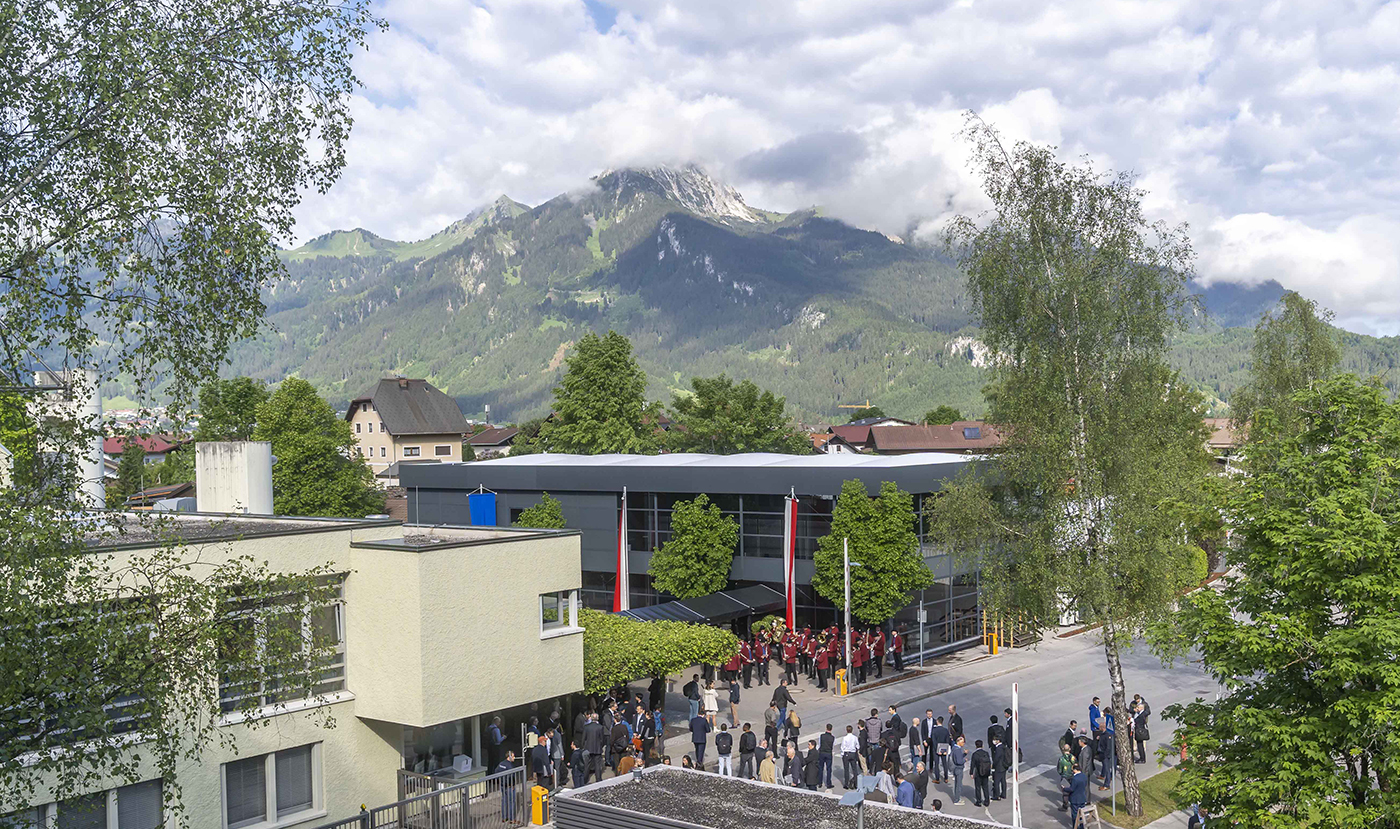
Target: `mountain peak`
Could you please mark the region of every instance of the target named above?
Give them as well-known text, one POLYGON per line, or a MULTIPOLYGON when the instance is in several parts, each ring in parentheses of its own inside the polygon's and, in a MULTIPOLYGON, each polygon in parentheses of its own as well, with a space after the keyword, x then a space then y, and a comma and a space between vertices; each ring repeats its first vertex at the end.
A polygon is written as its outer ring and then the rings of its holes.
POLYGON ((653 192, 677 203, 694 213, 727 224, 735 221, 754 223, 764 221, 762 214, 746 205, 741 195, 733 188, 716 180, 698 165, 689 164, 681 167, 660 166, 631 168, 605 171, 593 179, 599 186, 620 196, 626 190, 653 192))

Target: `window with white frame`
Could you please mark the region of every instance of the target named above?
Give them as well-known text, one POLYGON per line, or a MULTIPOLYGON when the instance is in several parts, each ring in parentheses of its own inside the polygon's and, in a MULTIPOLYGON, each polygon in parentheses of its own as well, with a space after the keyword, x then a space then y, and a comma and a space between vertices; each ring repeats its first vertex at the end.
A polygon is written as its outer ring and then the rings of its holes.
MULTIPOLYGON (((289 634, 299 636, 305 654, 320 652, 324 657, 310 694, 314 698, 333 694, 346 689, 343 581, 336 579, 333 601, 313 605, 304 594, 283 597, 276 612, 270 613, 232 604, 226 609, 232 616, 240 653, 251 653, 252 659, 260 660, 267 649, 269 640, 289 634)), ((249 700, 254 708, 277 705, 303 695, 300 688, 283 687, 283 677, 274 669, 248 671, 241 664, 238 671, 222 673, 220 684, 221 709, 226 713, 249 708, 249 700)))
POLYGON ((361 433, 361 424, 357 422, 355 425, 355 431, 357 434, 361 433))
POLYGON ((382 458, 387 456, 387 447, 380 446, 380 457, 382 458))
POLYGON ((374 424, 372 421, 368 423, 368 432, 373 434, 374 430, 374 424))
POLYGON ((540 623, 541 633, 577 628, 577 590, 544 593, 540 595, 540 623))
POLYGON ((312 813, 323 811, 321 775, 321 744, 317 743, 226 763, 222 765, 224 820, 225 829, 275 825, 303 820, 312 813))
POLYGON ((452 448, 451 445, 435 445, 434 450, 435 456, 439 457, 450 456, 452 448))
POLYGON ((403 453, 404 457, 417 457, 421 454, 419 446, 407 446, 403 448, 403 453))
POLYGON ((159 829, 165 824, 162 781, 157 779, 81 796, 32 808, 22 813, 0 816, 0 823, 12 829, 159 829))

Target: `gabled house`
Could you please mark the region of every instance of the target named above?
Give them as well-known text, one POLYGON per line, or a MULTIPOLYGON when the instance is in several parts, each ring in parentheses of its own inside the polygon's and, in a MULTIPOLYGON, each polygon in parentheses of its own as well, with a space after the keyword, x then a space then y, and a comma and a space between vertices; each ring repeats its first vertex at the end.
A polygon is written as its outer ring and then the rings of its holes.
POLYGON ((872 448, 872 434, 873 430, 901 426, 913 426, 911 422, 897 418, 887 417, 872 417, 859 419, 845 424, 829 427, 829 432, 840 437, 851 447, 856 451, 865 451, 872 448))
POLYGON ((875 453, 889 455, 933 452, 934 453, 963 455, 988 453, 995 450, 1001 443, 1000 435, 981 421, 959 421, 951 424, 892 426, 872 429, 870 445, 875 453))
POLYGON ((478 460, 507 456, 519 431, 516 427, 491 427, 470 436, 466 441, 472 448, 478 460))
POLYGON ((824 433, 814 433, 810 435, 815 450, 824 454, 856 454, 860 452, 844 439, 838 435, 830 432, 824 433))
POLYGON ((461 443, 469 428, 456 402, 426 380, 397 377, 382 379, 365 393, 352 400, 344 417, 352 426, 358 451, 377 475, 399 461, 457 462, 461 460, 461 443))
MULTIPOLYGON (((138 435, 134 440, 145 452, 144 460, 147 464, 163 461, 169 452, 185 444, 187 441, 177 436, 165 434, 138 435)), ((130 438, 125 435, 103 438, 102 452, 105 458, 115 462, 119 460, 130 438)))

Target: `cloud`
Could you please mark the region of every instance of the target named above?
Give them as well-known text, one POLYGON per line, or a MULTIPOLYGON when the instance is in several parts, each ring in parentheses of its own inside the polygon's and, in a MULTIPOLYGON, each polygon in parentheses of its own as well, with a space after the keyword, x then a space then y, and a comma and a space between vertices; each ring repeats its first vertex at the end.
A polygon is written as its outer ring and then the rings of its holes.
POLYGON ((1400 78, 1393 47, 1400 39, 1400 3, 1241 4, 1224 0, 1169 0, 955 3, 927 0, 711 0, 701 3, 649 0, 388 0, 378 8, 391 24, 355 62, 366 87, 354 102, 355 128, 342 181, 325 196, 309 194, 298 212, 302 240, 333 228, 361 226, 400 240, 424 237, 502 193, 533 204, 577 188, 602 169, 637 164, 700 162, 727 179, 755 206, 786 210, 817 204, 850 223, 894 233, 936 227, 952 213, 985 205, 957 136, 963 110, 976 109, 1011 138, 1056 144, 1064 156, 1139 173, 1154 217, 1191 223, 1203 279, 1278 279, 1376 331, 1400 319, 1393 238, 1400 237, 1400 78))

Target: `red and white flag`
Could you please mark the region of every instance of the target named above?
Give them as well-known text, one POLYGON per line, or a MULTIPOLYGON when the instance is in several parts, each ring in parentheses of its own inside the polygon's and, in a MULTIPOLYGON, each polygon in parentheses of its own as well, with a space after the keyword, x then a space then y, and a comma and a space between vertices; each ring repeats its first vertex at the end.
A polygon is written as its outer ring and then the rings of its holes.
POLYGON ((794 575, 796 552, 797 524, 797 500, 794 493, 785 498, 784 533, 784 554, 783 561, 784 589, 787 630, 795 629, 795 579, 794 575))
POLYGON ((627 509, 627 494, 625 486, 621 496, 619 515, 616 560, 616 582, 613 606, 613 611, 618 612, 630 609, 630 595, 629 590, 630 574, 628 550, 627 509))

